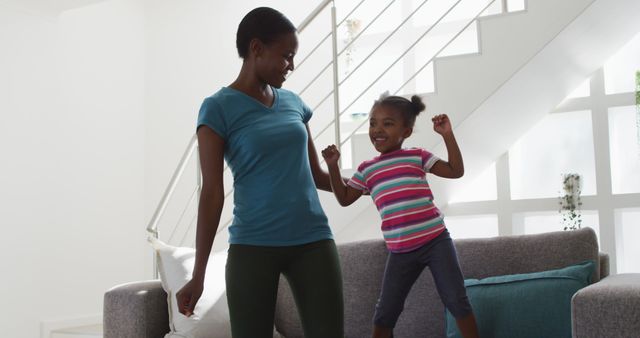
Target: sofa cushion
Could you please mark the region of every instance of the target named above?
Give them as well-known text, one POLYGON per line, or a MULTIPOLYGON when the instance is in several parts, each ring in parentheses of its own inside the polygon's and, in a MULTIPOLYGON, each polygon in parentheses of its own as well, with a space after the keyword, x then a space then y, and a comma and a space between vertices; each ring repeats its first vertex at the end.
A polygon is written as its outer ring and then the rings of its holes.
MULTIPOLYGON (((465 280, 468 295, 474 311, 480 332, 480 336, 485 337, 505 338, 510 337, 529 338, 542 337, 571 338, 571 298, 580 289, 590 284, 592 274, 595 268, 595 264, 592 260, 560 269, 532 273, 498 276, 481 279, 471 279, 465 280)), ((447 311, 446 319, 447 337, 461 337, 452 314, 447 311)))
MULTIPOLYGON (((459 261, 464 275, 466 279, 472 278, 479 279, 493 276, 528 273, 562 268, 585 261, 592 261, 597 262, 599 258, 598 242, 594 230, 588 227, 572 231, 559 231, 528 235, 502 236, 490 238, 460 239, 454 241, 458 252, 459 261)), ((600 280, 600 266, 597 264, 591 279, 594 283, 600 280)))
MULTIPOLYGON (((463 274, 467 278, 484 278, 492 276, 527 273, 557 269, 588 260, 598 261, 598 242, 594 231, 590 227, 573 231, 562 231, 532 235, 504 236, 492 238, 464 239, 454 240, 463 274)), ((343 274, 345 309, 345 337, 367 337, 371 335, 373 315, 376 301, 379 294, 387 253, 383 239, 338 244, 338 248, 343 274)), ((437 294, 430 270, 426 268, 414 285, 405 304, 405 308, 394 330, 395 337, 445 337, 445 315, 444 308, 437 294)), ((292 295, 285 279, 281 279, 275 320, 278 330, 288 338, 297 338, 304 337, 292 295)), ((592 276, 594 282, 600 278, 599 267, 597 265, 592 276)))
POLYGON ((157 254, 158 259, 157 263, 162 286, 167 294, 170 332, 164 338, 205 338, 210 337, 213 331, 220 338, 231 337, 227 304, 226 300, 224 276, 224 268, 226 260, 226 253, 211 254, 208 262, 204 286, 204 291, 195 308, 193 316, 187 318, 178 311, 175 295, 186 283, 191 277, 195 259, 195 249, 186 247, 177 247, 166 244, 154 238, 149 238, 151 243, 157 254))

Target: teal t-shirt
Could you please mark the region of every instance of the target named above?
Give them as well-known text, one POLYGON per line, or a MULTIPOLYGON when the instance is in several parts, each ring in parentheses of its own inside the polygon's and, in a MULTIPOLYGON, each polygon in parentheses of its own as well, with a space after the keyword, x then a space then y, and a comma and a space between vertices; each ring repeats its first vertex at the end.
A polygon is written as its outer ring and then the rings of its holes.
POLYGON ((305 125, 312 116, 312 112, 297 95, 287 90, 273 88, 275 98, 271 108, 242 92, 228 87, 224 87, 213 95, 205 99, 199 113, 197 127, 206 125, 225 140, 224 156, 234 176, 234 219, 229 227, 230 243, 267 246, 283 246, 303 244, 333 237, 320 203, 308 160, 308 136, 305 125))

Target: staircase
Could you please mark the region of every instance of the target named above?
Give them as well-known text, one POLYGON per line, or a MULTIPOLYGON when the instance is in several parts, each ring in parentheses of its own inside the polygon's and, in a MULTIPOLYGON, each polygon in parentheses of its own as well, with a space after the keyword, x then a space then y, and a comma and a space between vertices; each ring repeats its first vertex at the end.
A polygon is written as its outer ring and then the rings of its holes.
MULTIPOLYGON (((640 30, 640 22, 632 17, 640 11, 640 2, 634 1, 581 0, 562 1, 537 0, 528 2, 528 9, 523 12, 478 19, 480 38, 480 52, 476 55, 455 56, 436 59, 434 69, 436 82, 435 92, 426 94, 428 115, 443 112, 450 115, 454 123, 456 135, 465 159, 465 178, 458 180, 446 180, 432 177, 431 185, 439 205, 445 208, 454 191, 461 191, 500 156, 527 130, 551 111, 569 94, 640 30), (545 22, 545 27, 538 27, 540 22, 545 22)), ((407 145, 422 146, 446 157, 446 148, 433 132, 424 116, 416 122, 419 126, 407 145)), ((373 207, 369 205, 357 218, 363 220, 349 225, 349 234, 357 234, 371 226, 373 207)), ((367 135, 361 133, 353 143, 361 155, 363 149, 371 149, 367 135)), ((368 159, 375 154, 363 154, 368 159)))
MULTIPOLYGON (((441 113, 447 113, 457 127, 520 69, 530 61, 551 41, 591 4, 594 0, 569 0, 560 2, 552 0, 534 0, 527 2, 527 8, 523 11, 481 17, 476 21, 478 35, 479 49, 476 53, 438 57, 434 61, 435 91, 422 94, 427 104, 427 109, 422 119, 419 119, 414 134, 408 141, 431 150, 440 142, 439 135, 433 133, 425 116, 441 113)), ((363 143, 369 143, 365 134, 359 138, 366 138, 365 142, 354 141, 358 147, 360 155, 355 159, 358 163, 375 155, 374 150, 362 155, 362 149, 371 147, 359 147, 363 143)))
MULTIPOLYGON (((480 18, 477 22, 480 48, 478 54, 437 58, 434 64, 436 84, 434 93, 428 93, 425 97, 428 104, 428 115, 446 111, 457 124, 465 119, 482 103, 529 61, 548 43, 554 38, 590 5, 594 0, 567 0, 563 1, 545 0, 528 1, 526 10, 524 11, 480 18)), ((432 147, 441 140, 430 131, 419 136, 424 143, 432 147)))

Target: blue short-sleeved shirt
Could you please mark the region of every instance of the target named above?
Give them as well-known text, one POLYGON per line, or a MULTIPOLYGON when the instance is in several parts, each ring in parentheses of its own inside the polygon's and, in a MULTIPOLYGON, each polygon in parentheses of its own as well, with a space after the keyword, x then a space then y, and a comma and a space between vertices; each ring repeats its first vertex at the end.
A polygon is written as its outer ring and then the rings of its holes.
POLYGON ((199 113, 197 127, 206 125, 225 140, 224 156, 234 176, 234 219, 229 228, 230 243, 269 246, 283 246, 303 244, 333 237, 327 219, 322 210, 308 160, 308 136, 305 125, 312 116, 312 112, 297 95, 287 90, 273 88, 275 98, 271 108, 242 92, 228 87, 224 87, 213 95, 205 99, 199 113))

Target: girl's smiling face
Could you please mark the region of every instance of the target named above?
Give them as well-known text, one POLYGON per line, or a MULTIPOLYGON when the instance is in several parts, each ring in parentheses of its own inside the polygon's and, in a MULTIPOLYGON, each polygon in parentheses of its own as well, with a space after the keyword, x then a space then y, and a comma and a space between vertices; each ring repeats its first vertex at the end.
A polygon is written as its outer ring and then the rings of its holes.
POLYGON ((405 122, 401 113, 391 107, 383 105, 375 105, 370 114, 370 120, 369 133, 370 139, 376 150, 382 154, 388 153, 397 150, 401 149, 404 140, 412 134, 412 128, 406 126, 405 122))

